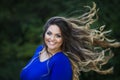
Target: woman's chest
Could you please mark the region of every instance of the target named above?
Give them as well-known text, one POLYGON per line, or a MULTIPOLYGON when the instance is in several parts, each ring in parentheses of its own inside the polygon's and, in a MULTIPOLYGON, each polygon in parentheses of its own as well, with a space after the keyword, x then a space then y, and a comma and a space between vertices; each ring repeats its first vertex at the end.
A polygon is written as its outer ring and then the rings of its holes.
POLYGON ((50 73, 49 75, 50 71, 50 69, 49 64, 50 66, 49 61, 50 60, 43 61, 45 62, 41 62, 40 63, 39 58, 35 58, 37 59, 32 60, 34 61, 30 60, 33 62, 29 62, 29 64, 23 69, 21 74, 22 74, 24 75, 20 77, 26 78, 22 80, 49 80, 48 77, 49 77, 50 73), (43 78, 47 78, 47 79, 41 79, 43 78))

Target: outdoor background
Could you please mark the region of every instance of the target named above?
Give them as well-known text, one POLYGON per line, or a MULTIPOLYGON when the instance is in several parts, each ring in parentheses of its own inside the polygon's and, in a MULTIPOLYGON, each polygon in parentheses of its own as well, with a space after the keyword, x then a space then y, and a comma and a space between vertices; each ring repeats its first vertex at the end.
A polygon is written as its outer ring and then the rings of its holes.
MULTIPOLYGON (((106 25, 106 30, 111 29, 112 29, 112 34, 110 34, 111 37, 117 39, 117 41, 120 41, 120 0, 0 0, 0 80, 17 80, 21 79, 19 77, 21 69, 22 69, 29 60, 34 53, 35 49, 38 45, 42 43, 41 37, 42 29, 43 26, 47 20, 49 18, 53 16, 58 16, 71 17, 79 15, 89 10, 83 7, 87 5, 92 6, 92 1, 96 2, 97 6, 99 9, 98 13, 99 19, 98 21, 94 23, 93 27, 98 27, 104 25, 106 25)), ((114 72, 113 74, 105 75, 101 75, 93 71, 92 71, 88 73, 83 73, 82 71, 81 77, 80 75, 81 80, 120 80, 120 48, 112 48, 113 52, 115 53, 113 58, 111 59, 106 67, 114 66, 114 72)))

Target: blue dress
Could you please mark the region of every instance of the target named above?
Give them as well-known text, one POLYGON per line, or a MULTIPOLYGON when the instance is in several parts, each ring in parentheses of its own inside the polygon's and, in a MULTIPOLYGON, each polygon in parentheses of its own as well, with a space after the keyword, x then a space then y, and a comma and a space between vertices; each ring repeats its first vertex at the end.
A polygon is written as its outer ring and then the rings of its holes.
POLYGON ((20 80, 72 80, 72 67, 70 61, 66 55, 62 52, 59 52, 54 55, 50 58, 42 62, 39 60, 39 54, 40 52, 43 48, 43 46, 38 46, 38 48, 36 50, 34 55, 27 65, 22 69, 20 76, 20 80))

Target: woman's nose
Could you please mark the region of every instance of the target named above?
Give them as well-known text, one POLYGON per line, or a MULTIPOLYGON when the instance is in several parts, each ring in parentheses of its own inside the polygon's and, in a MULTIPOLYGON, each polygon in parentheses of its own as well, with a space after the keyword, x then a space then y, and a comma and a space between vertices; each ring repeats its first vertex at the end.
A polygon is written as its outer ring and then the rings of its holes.
POLYGON ((55 39, 55 36, 51 36, 50 39, 53 40, 55 39))

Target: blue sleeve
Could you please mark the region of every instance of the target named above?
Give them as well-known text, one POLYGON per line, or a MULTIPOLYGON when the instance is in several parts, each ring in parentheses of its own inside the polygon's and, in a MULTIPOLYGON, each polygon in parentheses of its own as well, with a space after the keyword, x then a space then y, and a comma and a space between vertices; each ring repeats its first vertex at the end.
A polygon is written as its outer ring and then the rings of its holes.
POLYGON ((66 60, 62 59, 61 60, 57 60, 53 67, 52 66, 51 75, 51 79, 49 80, 72 80, 72 70, 71 66, 70 61, 65 59, 66 60))

